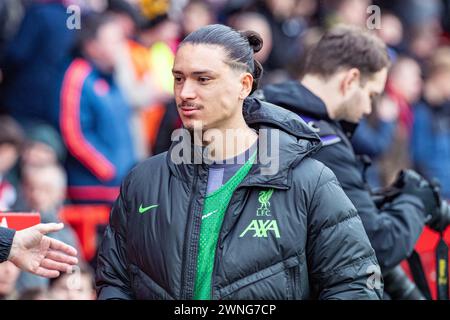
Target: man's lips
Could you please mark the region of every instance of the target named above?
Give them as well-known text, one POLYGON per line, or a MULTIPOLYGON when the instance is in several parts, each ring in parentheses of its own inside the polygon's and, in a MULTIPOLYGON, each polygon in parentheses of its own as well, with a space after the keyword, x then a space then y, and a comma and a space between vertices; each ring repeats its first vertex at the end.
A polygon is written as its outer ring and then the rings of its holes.
POLYGON ((190 116, 194 114, 200 110, 201 108, 193 106, 182 106, 180 107, 181 113, 185 116, 190 116))

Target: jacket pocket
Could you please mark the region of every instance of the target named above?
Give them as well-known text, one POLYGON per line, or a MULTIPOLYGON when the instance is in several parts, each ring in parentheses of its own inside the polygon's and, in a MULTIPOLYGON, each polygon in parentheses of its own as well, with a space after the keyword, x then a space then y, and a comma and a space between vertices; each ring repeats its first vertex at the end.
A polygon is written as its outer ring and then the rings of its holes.
POLYGON ((288 280, 288 295, 287 299, 292 300, 299 300, 307 298, 309 295, 309 287, 308 272, 306 262, 306 258, 305 253, 300 253, 302 254, 297 255, 298 263, 290 268, 286 269, 286 273, 288 280))
POLYGON ((132 288, 135 295, 136 299, 141 300, 173 300, 174 298, 164 289, 160 286, 151 278, 145 273, 136 266, 137 265, 130 264, 129 269, 130 269, 131 279, 132 288))
POLYGON ((302 293, 302 283, 300 274, 300 270, 305 268, 299 267, 303 260, 300 255, 295 255, 261 270, 255 272, 221 288, 217 288, 215 294, 215 299, 267 299, 278 300, 301 299, 302 293))

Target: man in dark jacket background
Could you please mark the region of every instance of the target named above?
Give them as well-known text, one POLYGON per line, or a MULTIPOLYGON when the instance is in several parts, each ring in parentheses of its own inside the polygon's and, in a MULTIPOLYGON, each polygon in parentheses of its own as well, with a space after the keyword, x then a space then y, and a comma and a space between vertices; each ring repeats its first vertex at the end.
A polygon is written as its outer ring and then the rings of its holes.
POLYGON ((168 152, 152 157, 134 168, 122 184, 120 195, 112 210, 109 224, 99 251, 96 282, 99 299, 380 299, 382 290, 382 280, 377 272, 378 264, 357 212, 341 188, 331 170, 309 157, 320 148, 319 137, 293 113, 273 105, 248 97, 256 88, 262 69, 252 55, 262 47, 262 39, 254 32, 239 32, 222 25, 210 25, 193 32, 183 40, 177 52, 173 69, 175 81, 174 89, 178 110, 186 130, 182 131, 182 141, 174 142, 168 152), (209 153, 198 162, 191 163, 191 149, 209 153), (197 133, 200 127, 200 139, 191 144, 191 135, 197 133), (271 155, 271 163, 264 162, 265 155, 271 155))
POLYGON ((430 185, 423 178, 420 183, 407 185, 399 196, 379 210, 372 199, 363 179, 363 164, 356 156, 349 140, 357 124, 363 116, 371 113, 371 105, 384 90, 389 62, 385 45, 373 35, 352 27, 338 27, 327 32, 310 52, 306 63, 304 76, 301 82, 294 81, 268 86, 255 95, 294 112, 311 125, 320 136, 324 146, 320 151, 312 156, 316 159, 320 160, 334 172, 343 189, 358 211, 382 269, 386 271, 394 267, 411 254, 426 222, 432 223, 439 219, 438 205, 430 185))

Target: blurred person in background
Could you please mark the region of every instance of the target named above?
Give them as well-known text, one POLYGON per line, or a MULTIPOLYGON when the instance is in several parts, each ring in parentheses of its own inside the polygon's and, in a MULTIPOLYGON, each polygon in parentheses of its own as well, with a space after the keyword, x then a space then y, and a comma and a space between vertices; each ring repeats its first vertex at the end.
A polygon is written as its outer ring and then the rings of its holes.
POLYGON ((438 221, 440 216, 435 212, 439 205, 435 199, 431 186, 423 182, 424 190, 411 183, 407 189, 381 209, 377 207, 364 181, 361 161, 356 156, 349 140, 357 124, 363 117, 371 112, 372 104, 383 93, 390 64, 385 44, 373 34, 355 27, 339 26, 329 30, 309 53, 306 65, 305 74, 301 80, 267 86, 255 95, 295 112, 306 121, 321 138, 323 147, 316 153, 312 157, 322 162, 335 173, 340 184, 358 211, 383 272, 395 267, 412 252, 426 222, 433 216, 433 221, 438 221))
MULTIPOLYGON (((58 165, 53 165, 50 164, 42 166, 26 166, 23 170, 22 182, 25 201, 25 205, 28 210, 39 212, 41 216, 41 222, 46 223, 53 222, 57 223, 61 222, 59 219, 59 213, 64 203, 66 193, 67 183, 65 171, 58 165)), ((78 239, 70 227, 66 225, 65 229, 49 236, 59 240, 79 249, 78 239)))
POLYGON ((16 288, 16 283, 19 276, 21 272, 19 268, 10 261, 5 261, 7 262, 0 263, 0 300, 13 300, 17 299, 18 295, 16 288))
POLYGON ((88 265, 83 263, 80 263, 73 273, 66 273, 57 278, 51 279, 48 291, 48 298, 52 300, 95 300, 96 296, 94 285, 94 273, 88 265))
MULTIPOLYGON (((15 35, 22 19, 25 11, 25 5, 31 0, 4 0, 0 2, 0 56, 4 49, 4 46, 8 41, 11 37, 15 35)), ((1 84, 1 77, 0 82, 1 84)))
POLYGON ((435 52, 430 61, 426 70, 426 76, 421 100, 414 107, 414 122, 411 143, 411 151, 414 164, 418 171, 430 179, 435 178, 440 182, 443 196, 450 201, 450 88, 450 47, 442 47, 435 52))
MULTIPOLYGON (((114 12, 116 16, 120 14, 122 20, 127 19, 129 25, 133 20, 135 32, 134 37, 129 37, 126 45, 118 54, 118 59, 115 71, 115 79, 132 109, 131 127, 133 139, 138 159, 146 158, 152 151, 159 125, 165 110, 164 104, 172 97, 172 88, 171 66, 173 62, 173 53, 171 46, 178 36, 178 26, 168 18, 167 13, 170 7, 158 8, 151 19, 143 15, 143 10, 138 6, 127 5, 121 0, 114 0, 108 10, 114 12)), ((147 7, 146 14, 150 14, 147 7)))
POLYGON ((273 45, 268 58, 264 66, 267 73, 273 72, 277 72, 277 82, 288 79, 290 75, 288 71, 290 65, 294 63, 301 52, 300 41, 302 34, 307 28, 306 21, 301 17, 295 15, 298 1, 294 0, 281 1, 271 0, 257 1, 257 11, 261 13, 267 20, 270 26, 272 34, 272 41, 273 45))
POLYGON ((398 16, 391 12, 382 9, 381 13, 380 22, 381 24, 379 30, 378 28, 374 30, 387 46, 389 55, 391 61, 395 61, 401 49, 401 44, 403 39, 404 33, 404 28, 402 23, 398 16))
POLYGON ((60 71, 69 55, 74 42, 75 31, 67 27, 68 15, 66 11, 66 6, 62 0, 34 0, 26 8, 25 15, 17 32, 8 42, 3 53, 0 57, 0 68, 3 74, 3 81, 1 85, 0 99, 8 112, 22 124, 37 120, 44 120, 56 126, 57 122, 51 108, 59 98, 56 88, 58 84, 60 71))
POLYGON ((378 188, 382 187, 380 170, 378 161, 380 157, 386 154, 395 135, 398 116, 398 108, 396 104, 384 94, 380 98, 373 101, 372 112, 365 118, 361 120, 352 137, 351 142, 355 152, 361 159, 364 164, 363 176, 371 188, 378 188))
POLYGON ((4 115, 0 117, 0 211, 5 211, 11 209, 16 202, 17 197, 17 193, 16 189, 12 183, 10 183, 6 176, 15 165, 19 156, 22 147, 25 141, 25 135, 19 124, 11 117, 4 115))
MULTIPOLYGON (((22 198, 20 181, 21 177, 21 168, 27 166, 38 166, 58 164, 64 163, 67 152, 61 137, 55 128, 44 122, 37 121, 32 123, 31 123, 24 128, 25 136, 25 140, 22 147, 19 160, 15 167, 10 172, 8 175, 8 179, 18 190, 19 198, 22 198)), ((15 210, 20 210, 20 204, 18 203, 12 208, 15 210)))
POLYGON ((324 8, 323 9, 325 17, 325 26, 329 28, 338 24, 343 24, 356 26, 361 28, 365 28, 368 15, 367 8, 372 4, 372 0, 325 0, 323 4, 324 8))
MULTIPOLYGON (((42 223, 48 223, 52 222, 57 223, 61 222, 59 218, 59 213, 66 197, 66 174, 61 166, 54 164, 49 164, 40 166, 28 165, 22 168, 22 192, 25 200, 22 211, 34 211, 40 213, 42 223)), ((48 279, 31 274, 32 273, 22 272, 17 282, 17 290, 22 293, 25 290, 33 288, 46 288, 48 285, 48 279)), ((80 252, 80 245, 76 234, 69 225, 65 225, 64 229, 60 230, 58 233, 50 234, 49 237, 63 242, 75 248, 80 252)))
POLYGON ((190 0, 186 5, 183 10, 180 20, 182 31, 182 37, 183 37, 200 28, 207 25, 212 24, 216 22, 216 18, 212 6, 208 2, 199 0, 190 0))
POLYGON ((398 113, 398 117, 393 137, 389 142, 389 146, 379 160, 380 176, 380 180, 381 186, 389 186, 395 179, 400 169, 412 167, 410 156, 409 147, 413 123, 413 119, 412 104, 416 102, 420 97, 422 86, 421 70, 419 65, 414 59, 404 56, 400 56, 392 66, 390 70, 386 87, 386 93, 385 97, 396 106, 398 113))
POLYGON ((415 0, 405 0, 403 1, 392 1, 389 5, 401 20, 404 26, 404 37, 402 43, 403 53, 412 56, 423 67, 426 60, 430 58, 439 45, 442 31, 441 20, 443 13, 443 0, 431 0, 427 1, 415 0))
POLYGON ((67 151, 61 137, 55 128, 45 123, 35 123, 25 128, 26 136, 26 143, 25 143, 21 154, 20 161, 21 166, 34 166, 55 165, 64 163, 67 155, 67 151))
POLYGON ((68 150, 68 154, 65 165, 68 175, 68 195, 71 202, 84 203, 112 203, 117 196, 120 183, 127 172, 135 164, 136 159, 132 141, 129 121, 130 117, 130 108, 113 77, 117 59, 117 52, 121 51, 126 44, 122 28, 113 17, 96 13, 92 13, 82 17, 82 27, 78 33, 76 54, 65 72, 60 91, 59 127, 64 142, 68 150))

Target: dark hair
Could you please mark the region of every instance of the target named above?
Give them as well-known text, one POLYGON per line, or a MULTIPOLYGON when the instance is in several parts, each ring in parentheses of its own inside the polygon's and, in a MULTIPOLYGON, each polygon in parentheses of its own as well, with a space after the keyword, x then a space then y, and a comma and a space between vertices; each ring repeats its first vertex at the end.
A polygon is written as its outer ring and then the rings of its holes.
POLYGON ((99 29, 103 26, 109 23, 114 22, 114 19, 112 15, 104 13, 90 12, 85 14, 81 18, 81 28, 77 31, 75 43, 75 53, 79 55, 82 51, 85 44, 97 38, 99 29))
POLYGON ((386 46, 381 40, 374 35, 357 27, 343 26, 338 26, 326 32, 315 46, 309 52, 304 69, 304 74, 315 74, 327 78, 331 76, 343 68, 357 68, 361 73, 362 83, 374 74, 390 64, 386 46))
POLYGON ((10 116, 2 115, 0 118, 0 144, 10 144, 14 145, 19 150, 23 145, 25 141, 25 135, 23 130, 19 124, 10 116))
POLYGON ((254 54, 260 51, 263 45, 263 41, 261 37, 257 32, 251 31, 238 31, 227 26, 219 24, 213 24, 201 28, 191 33, 181 42, 180 46, 187 43, 198 44, 206 44, 217 45, 223 47, 230 60, 225 62, 233 68, 246 70, 247 72, 251 73, 254 79, 251 92, 252 93, 258 88, 258 84, 263 72, 263 67, 258 61, 254 59, 254 54))

